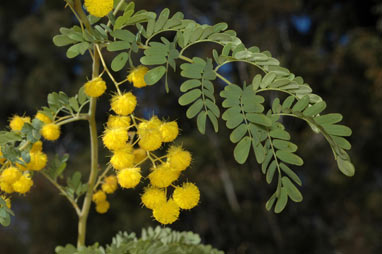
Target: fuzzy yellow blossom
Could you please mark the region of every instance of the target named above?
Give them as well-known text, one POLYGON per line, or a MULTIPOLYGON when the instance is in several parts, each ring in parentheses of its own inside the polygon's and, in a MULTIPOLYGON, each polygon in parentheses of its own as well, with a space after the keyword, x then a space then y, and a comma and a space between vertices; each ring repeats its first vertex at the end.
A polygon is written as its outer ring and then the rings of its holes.
POLYGON ((141 148, 137 148, 136 150, 135 148, 133 152, 134 156, 134 164, 137 164, 144 160, 147 156, 147 152, 143 149, 141 148))
POLYGON ((46 165, 47 163, 47 159, 48 159, 46 154, 40 151, 35 151, 37 152, 31 152, 30 155, 30 161, 27 165, 27 169, 31 170, 38 171, 42 170, 46 165))
POLYGON ((10 194, 14 192, 14 190, 12 186, 12 184, 1 181, 0 182, 0 190, 6 193, 10 194))
POLYGON ((130 125, 130 117, 126 116, 118 116, 110 115, 107 122, 107 127, 110 128, 128 128, 130 125))
POLYGON ((95 192, 92 196, 92 201, 96 203, 99 203, 106 200, 106 196, 105 192, 98 190, 100 191, 95 192))
POLYGON ((183 150, 182 147, 178 146, 173 146, 169 148, 167 156, 167 160, 171 167, 172 167, 177 170, 182 171, 184 170, 190 165, 191 161, 191 156, 190 152, 183 150))
POLYGON ((16 115, 11 118, 9 125, 11 129, 11 130, 16 131, 21 131, 25 123, 30 123, 31 121, 30 117, 21 117, 17 115, 16 115))
POLYGON ((172 121, 172 122, 163 123, 160 127, 160 131, 162 135, 162 141, 165 142, 170 142, 174 141, 177 137, 179 133, 178 125, 176 121, 172 121))
MULTIPOLYGON (((10 198, 6 198, 8 197, 1 195, 3 196, 0 196, 5 202, 7 207, 10 209, 11 207, 11 202, 10 198)), ((0 209, 2 206, 3 205, 0 205, 0 209)))
POLYGON ((114 0, 85 0, 84 4, 88 12, 92 15, 100 18, 105 16, 111 11, 112 11, 114 3, 114 0))
POLYGON ((153 151, 159 149, 162 144, 162 135, 160 131, 160 127, 163 123, 155 116, 148 121, 144 122, 143 122, 138 125, 137 132, 140 138, 139 145, 141 148, 147 151, 153 151))
POLYGON ((97 77, 85 83, 84 88, 84 92, 90 97, 98 97, 102 95, 105 91, 107 87, 106 88, 106 83, 101 77, 97 77))
POLYGON ((184 183, 182 187, 176 187, 173 193, 173 198, 174 200, 181 209, 191 209, 196 206, 199 202, 200 198, 200 192, 198 188, 195 184, 189 183, 184 183))
POLYGON ((35 116, 35 118, 39 120, 45 124, 47 124, 52 123, 52 122, 51 118, 42 112, 39 111, 35 116))
POLYGON ((41 132, 41 134, 46 140, 53 141, 57 140, 60 136, 60 126, 53 123, 49 123, 51 124, 46 124, 42 127, 41 132))
POLYGON ((163 204, 157 207, 153 210, 153 215, 156 220, 162 224, 171 224, 177 220, 179 216, 180 212, 179 206, 176 204, 174 200, 171 199, 169 200, 163 204))
POLYGON ((137 100, 135 96, 130 92, 119 95, 117 94, 112 97, 111 102, 111 107, 112 109, 116 114, 126 116, 130 114, 134 111, 137 104, 137 100))
POLYGON ((0 164, 3 164, 6 160, 7 159, 2 157, 4 156, 1 150, 1 146, 0 148, 0 164))
POLYGON ((96 211, 101 214, 102 214, 106 213, 109 209, 110 208, 110 204, 107 200, 103 200, 105 201, 102 201, 98 203, 96 203, 96 211))
POLYGON ((30 152, 37 152, 42 151, 43 145, 44 144, 40 141, 38 141, 33 144, 31 149, 30 152))
POLYGON ((147 187, 149 188, 145 188, 144 193, 141 197, 142 202, 146 207, 150 209, 154 209, 159 206, 165 203, 166 203, 167 200, 165 192, 163 189, 161 189, 154 187, 147 187))
POLYGON ((120 128, 115 128, 111 129, 106 129, 102 138, 104 145, 110 150, 116 150, 121 149, 125 147, 128 140, 128 133, 126 129, 120 128))
POLYGON ((21 173, 16 167, 9 167, 2 171, 1 175, 0 176, 0 181, 3 182, 10 184, 12 184, 20 178, 22 174, 21 173))
POLYGON ((112 165, 116 170, 120 170, 125 168, 129 168, 133 166, 134 162, 134 157, 133 150, 132 146, 127 144, 125 147, 119 150, 115 150, 113 155, 110 160, 110 162, 112 165))
POLYGON ((175 170, 171 168, 169 164, 165 163, 156 168, 150 173, 148 177, 150 181, 151 185, 156 186, 154 187, 164 188, 169 186, 170 185, 179 178, 180 174, 180 172, 175 170))
POLYGON ((29 175, 22 175, 17 181, 12 184, 12 186, 15 192, 17 192, 21 194, 24 194, 28 192, 33 185, 33 181, 30 177, 29 175))
POLYGON ((159 131, 154 131, 141 136, 140 135, 139 145, 141 148, 147 151, 154 151, 160 148, 162 144, 162 137, 159 131))
POLYGON ((118 172, 117 176, 119 185, 124 188, 133 188, 139 184, 141 177, 140 168, 126 168, 128 169, 124 169, 118 172))
POLYGON ((117 177, 113 175, 110 175, 104 179, 104 183, 102 185, 102 190, 106 193, 110 194, 114 193, 117 189, 117 177))
POLYGON ((139 88, 145 87, 147 85, 144 79, 145 74, 150 70, 146 67, 141 65, 137 67, 130 71, 129 75, 127 77, 128 81, 132 83, 134 87, 139 88))

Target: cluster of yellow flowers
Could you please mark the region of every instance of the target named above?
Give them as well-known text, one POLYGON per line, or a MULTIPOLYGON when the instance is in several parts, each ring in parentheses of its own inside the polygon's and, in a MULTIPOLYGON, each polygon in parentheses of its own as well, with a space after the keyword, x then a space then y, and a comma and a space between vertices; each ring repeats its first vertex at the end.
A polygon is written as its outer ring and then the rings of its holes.
MULTIPOLYGON (((0 162, 1 166, 0 181, 0 190, 8 195, 14 193, 24 194, 30 191, 33 184, 32 176, 31 172, 43 170, 47 164, 48 158, 46 154, 42 151, 43 145, 41 141, 38 141, 31 145, 29 152, 30 161, 26 163, 23 158, 19 158, 19 162, 13 163, 5 159, 0 147, 0 162)), ((43 126, 41 129, 41 135, 48 140, 56 140, 60 134, 60 128, 46 115, 39 111, 34 118, 38 119, 43 122, 43 126)), ((15 115, 10 119, 9 126, 12 132, 20 133, 25 123, 31 123, 31 118, 29 117, 15 115)), ((6 201, 8 206, 10 207, 10 198, 6 196, 2 195, 2 198, 6 201)))
MULTIPOLYGON (((160 120, 156 115, 149 120, 139 119, 133 113, 137 105, 137 98, 130 92, 114 94, 110 102, 111 109, 115 114, 109 116, 102 138, 104 146, 112 152, 109 166, 115 170, 116 175, 106 177, 103 181, 102 190, 95 190, 93 197, 97 212, 104 213, 109 209, 110 205, 105 196, 115 191, 118 183, 120 187, 126 189, 134 188, 142 181, 142 171, 141 167, 144 162, 149 160, 152 166, 147 176, 150 182, 141 197, 142 203, 153 212, 153 217, 162 224, 170 224, 177 220, 181 209, 189 210, 198 204, 200 196, 199 189, 193 183, 185 183, 181 186, 173 185, 190 164, 192 159, 191 154, 180 146, 170 145, 166 155, 159 157, 153 153, 162 147, 164 143, 171 143, 178 137, 179 129, 176 121, 166 122, 160 120), (172 196, 168 199, 170 186, 174 188, 172 196), (113 186, 110 191, 111 182, 113 186)), ((139 66, 131 71, 127 78, 135 87, 140 88, 146 86, 144 76, 148 71, 147 67, 139 66)), ((88 87, 97 87, 89 84, 88 87)))

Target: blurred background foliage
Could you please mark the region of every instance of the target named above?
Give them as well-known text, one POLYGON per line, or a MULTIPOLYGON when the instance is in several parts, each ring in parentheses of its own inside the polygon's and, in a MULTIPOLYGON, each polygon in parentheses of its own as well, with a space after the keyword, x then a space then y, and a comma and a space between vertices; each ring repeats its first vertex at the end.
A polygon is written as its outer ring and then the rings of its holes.
MULTIPOLYGON (((349 179, 338 171, 329 146, 323 137, 315 134, 300 121, 285 119, 287 128, 291 131, 294 142, 300 146, 298 151, 306 163, 296 171, 303 180, 304 201, 299 204, 291 202, 281 215, 266 212, 264 205, 274 186, 268 186, 254 158, 241 167, 235 162, 232 155, 233 146, 222 122, 219 136, 210 129, 204 137, 197 132, 195 122, 186 119, 184 109, 176 103, 182 80, 175 73, 170 75, 170 94, 165 94, 164 83, 135 92, 139 98, 139 114, 149 118, 154 113, 161 117, 180 120, 182 131, 180 142, 193 153, 193 165, 187 175, 187 180, 198 183, 202 193, 200 205, 190 212, 182 213, 180 220, 171 226, 177 230, 191 230, 201 235, 203 241, 230 254, 258 253, 367 254, 382 252, 382 125, 382 5, 377 0, 361 1, 317 0, 313 1, 293 0, 206 0, 139 0, 136 7, 158 12, 167 6, 172 12, 183 11, 186 17, 208 25, 226 21, 248 47, 254 45, 271 52, 283 65, 304 78, 328 104, 327 112, 341 112, 344 116, 344 123, 353 129, 351 155, 356 168, 356 175, 349 179)), ((4 129, 11 114, 33 115, 38 108, 46 104, 46 97, 49 92, 62 90, 72 96, 90 75, 90 57, 86 55, 69 61, 65 56, 65 50, 54 46, 51 39, 61 26, 71 26, 76 22, 69 10, 64 9, 64 1, 30 0, 0 1, 0 127, 4 129)), ((12 207, 16 214, 9 228, 0 228, 0 254, 31 254, 52 253, 55 246, 75 242, 77 235, 76 215, 69 205, 43 177, 37 177, 35 186, 29 196, 14 198, 12 207)), ((158 225, 151 217, 150 211, 140 207, 139 193, 142 187, 127 191, 120 190, 110 198, 111 210, 105 215, 99 215, 92 209, 89 220, 88 243, 108 243, 119 230, 139 233, 142 227, 158 225)), ((67 174, 71 173, 70 168, 79 169, 87 174, 89 159, 87 124, 65 126, 61 140, 54 144, 45 144, 43 149, 51 155, 69 153, 71 157, 67 174)), ((232 64, 223 69, 224 75, 238 83, 249 80, 255 71, 244 65, 232 64)), ((99 132, 109 112, 108 96, 103 96, 98 107, 99 132)), ((211 55, 212 45, 207 44, 188 50, 189 56, 211 55)), ((101 163, 106 163, 109 155, 102 147, 101 163)), ((217 82, 216 86, 219 91, 224 84, 217 82)), ((277 95, 270 93, 268 103, 277 95)), ((105 55, 111 61, 112 55, 105 55)))

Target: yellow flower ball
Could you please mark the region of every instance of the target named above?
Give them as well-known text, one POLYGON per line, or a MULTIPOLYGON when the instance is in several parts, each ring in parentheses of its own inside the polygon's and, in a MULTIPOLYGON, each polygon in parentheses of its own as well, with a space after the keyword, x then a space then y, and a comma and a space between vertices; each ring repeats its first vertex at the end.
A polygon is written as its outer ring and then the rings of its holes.
POLYGON ((0 187, 1 191, 2 191, 6 193, 10 194, 14 192, 14 190, 12 186, 12 184, 1 181, 0 182, 0 187))
POLYGON ((165 192, 163 189, 161 189, 154 187, 147 187, 149 188, 145 188, 143 195, 141 197, 142 202, 146 207, 150 209, 154 209, 159 206, 165 203, 166 203, 167 200, 165 192))
POLYGON ((41 134, 46 140, 53 141, 57 140, 60 136, 60 126, 57 125, 53 123, 49 123, 51 124, 46 124, 42 127, 41 132, 41 134))
POLYGON ((153 215, 156 220, 162 224, 166 225, 167 224, 171 224, 177 220, 179 216, 180 212, 179 206, 176 204, 174 200, 170 199, 165 203, 157 207, 153 210, 153 215))
POLYGON ((184 183, 182 187, 176 187, 173 193, 173 198, 174 200, 181 209, 187 209, 185 210, 191 209, 196 206, 199 202, 200 198, 200 192, 197 186, 191 183, 184 183))
POLYGON ((128 133, 126 129, 120 128, 115 128, 111 129, 106 129, 102 138, 104 145, 110 150, 116 150, 121 149, 125 147, 128 140, 128 133))
POLYGON ((104 179, 104 183, 102 185, 102 190, 106 193, 110 194, 114 193, 117 189, 118 185, 117 184, 117 177, 113 175, 110 175, 104 179))
POLYGON ((170 164, 165 163, 156 168, 150 173, 148 177, 150 181, 151 185, 161 188, 166 188, 179 178, 180 174, 180 172, 173 169, 168 165, 170 164))
POLYGON ((132 149, 131 145, 125 145, 127 146, 119 150, 115 150, 113 156, 111 157, 110 162, 112 165, 116 170, 120 170, 125 168, 129 168, 133 166, 134 162, 134 155, 132 152, 133 149, 132 149))
POLYGON ((111 107, 112 109, 116 114, 126 116, 130 114, 134 111, 137 104, 137 100, 135 96, 130 92, 119 95, 117 94, 112 97, 111 102, 111 107))
POLYGON ((139 183, 141 178, 140 168, 126 168, 128 169, 123 169, 118 172, 117 176, 119 185, 123 188, 129 189, 127 188, 132 188, 136 187, 139 183))
POLYGON ((48 159, 46 154, 40 151, 36 151, 38 152, 31 152, 30 155, 30 161, 27 165, 27 169, 36 171, 40 171, 41 170, 46 166, 47 162, 48 159))
POLYGON ((38 152, 42 151, 43 145, 44 144, 40 141, 38 141, 33 144, 31 149, 30 152, 38 152))
POLYGON ((30 190, 33 185, 33 180, 27 175, 22 175, 17 181, 12 184, 12 186, 15 192, 17 192, 21 194, 25 194, 26 193, 30 190))
POLYGON ((37 112, 37 115, 36 113, 35 118, 39 120, 45 124, 53 123, 52 122, 52 121, 50 117, 46 115, 42 112, 37 112))
POLYGON ((106 83, 101 77, 97 77, 85 83, 84 88, 84 93, 91 97, 98 97, 102 95, 106 90, 106 83))
POLYGON ((22 174, 16 167, 10 167, 8 168, 7 168, 1 173, 0 177, 0 181, 3 182, 10 184, 12 184, 20 178, 22 174))
POLYGON ((110 208, 110 204, 107 200, 103 200, 105 201, 102 201, 98 203, 96 203, 96 211, 101 214, 102 214, 106 213, 109 209, 110 208))
POLYGON ((105 192, 98 190, 100 191, 95 192, 92 196, 92 201, 96 203, 98 203, 102 202, 106 200, 106 196, 105 192))
POLYGON ((138 134, 142 134, 145 132, 147 132, 153 130, 157 131, 159 130, 161 125, 162 125, 162 121, 156 116, 153 116, 149 121, 145 121, 140 123, 138 126, 138 134))
POLYGON ((21 117, 17 115, 16 115, 11 118, 9 126, 10 126, 11 130, 16 131, 21 131, 25 123, 30 123, 31 121, 30 117, 21 117))
POLYGON ((148 133, 147 133, 144 135, 140 136, 139 146, 143 149, 147 151, 154 151, 160 148, 162 144, 162 137, 160 132, 158 131, 152 131, 148 133))
MULTIPOLYGON (((3 195, 1 196, 0 196, 6 203, 6 205, 10 210, 11 206, 11 202, 10 198, 7 197, 3 195)), ((3 205, 0 205, 0 209, 2 206, 3 205)))
POLYGON ((118 116, 110 115, 107 122, 107 127, 110 128, 128 128, 130 125, 130 117, 126 116, 118 116))
POLYGON ((167 156, 167 160, 171 167, 172 167, 177 170, 182 171, 184 170, 190 165, 191 161, 191 156, 190 152, 183 150, 182 147, 178 146, 171 146, 169 150, 167 156))
POLYGON ((88 12, 92 15, 100 18, 105 16, 110 12, 112 11, 114 3, 114 0, 85 0, 84 4, 88 12))
POLYGON ((176 121, 172 121, 172 122, 163 123, 160 127, 160 131, 162 135, 162 141, 165 142, 170 142, 174 141, 177 137, 179 133, 178 125, 176 121))
POLYGON ((150 70, 146 67, 141 65, 136 68, 132 70, 131 71, 127 77, 128 81, 133 83, 133 86, 137 88, 141 88, 146 86, 147 85, 144 79, 145 74, 150 70))
POLYGON ((140 148, 136 148, 138 149, 134 149, 133 153, 134 155, 134 164, 138 164, 139 163, 145 159, 146 159, 147 155, 147 153, 144 149, 140 148))

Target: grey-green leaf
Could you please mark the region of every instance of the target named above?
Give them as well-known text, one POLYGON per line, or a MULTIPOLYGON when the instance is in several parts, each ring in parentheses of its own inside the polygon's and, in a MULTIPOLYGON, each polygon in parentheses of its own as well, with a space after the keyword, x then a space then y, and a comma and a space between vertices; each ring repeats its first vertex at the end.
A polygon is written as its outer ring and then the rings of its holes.
POLYGON ((287 190, 283 187, 282 186, 280 193, 280 195, 277 200, 274 211, 276 212, 274 213, 280 213, 285 209, 288 199, 287 190))
POLYGON ((127 62, 129 56, 127 52, 122 52, 116 56, 113 60, 111 64, 111 66, 112 70, 116 72, 121 70, 122 69, 123 69, 127 62))
POLYGON ((303 160, 297 155, 287 151, 283 150, 279 150, 276 152, 276 156, 281 160, 289 164, 300 166, 304 165, 303 164, 303 160))
POLYGON ((163 66, 159 66, 157 67, 152 69, 147 72, 144 78, 145 81, 147 85, 153 85, 157 83, 163 76, 166 72, 166 68, 163 66))
POLYGON ((207 113, 205 111, 201 111, 203 112, 200 112, 197 118, 197 125, 198 129, 201 134, 205 134, 205 130, 206 122, 207 113))
POLYGON ((247 136, 246 136, 237 144, 234 150, 234 157, 236 161, 240 164, 244 164, 248 157, 251 145, 251 139, 247 136))
POLYGON ((303 113, 304 116, 313 116, 318 114, 322 112, 326 107, 326 103, 323 101, 321 101, 305 109, 303 113))
POLYGON ((190 119, 195 117, 202 109, 204 104, 203 103, 202 99, 199 99, 193 103, 188 109, 186 113, 187 118, 189 118, 190 119))
POLYGON ((348 160, 344 160, 339 157, 337 159, 337 164, 339 168, 340 171, 345 175, 349 177, 350 177, 354 176, 355 172, 355 169, 353 164, 348 160))
POLYGON ((297 188, 290 180, 288 177, 284 176, 281 180, 282 180, 282 184, 285 188, 287 191, 288 196, 295 202, 301 202, 303 199, 303 197, 301 193, 297 188))
POLYGON ((350 128, 346 126, 342 125, 330 125, 324 124, 326 125, 322 125, 322 126, 328 134, 338 136, 351 136, 352 132, 350 128))
POLYGON ((184 94, 180 97, 178 101, 180 105, 184 106, 189 104, 191 103, 200 97, 201 95, 202 94, 200 89, 194 89, 184 94))

